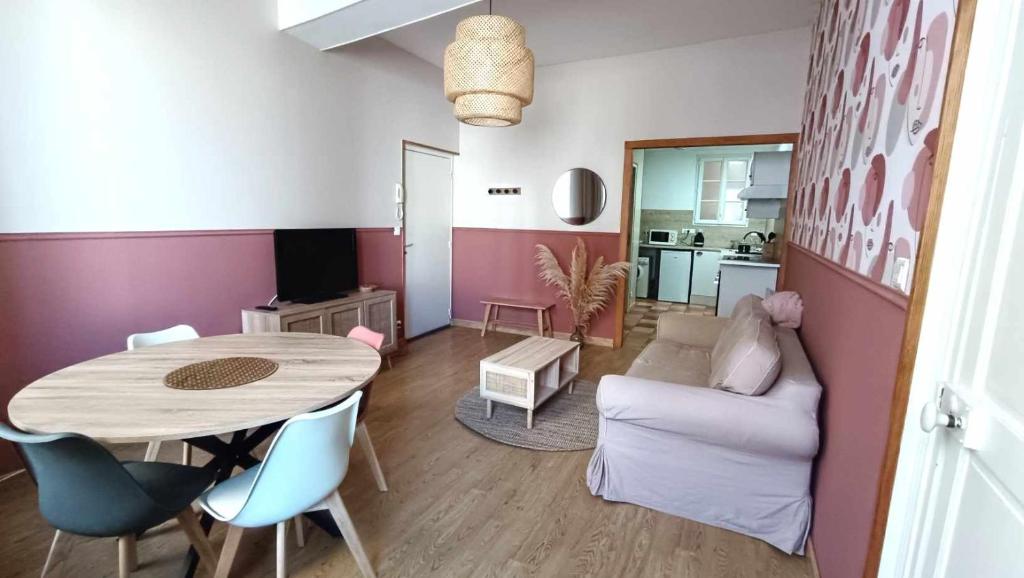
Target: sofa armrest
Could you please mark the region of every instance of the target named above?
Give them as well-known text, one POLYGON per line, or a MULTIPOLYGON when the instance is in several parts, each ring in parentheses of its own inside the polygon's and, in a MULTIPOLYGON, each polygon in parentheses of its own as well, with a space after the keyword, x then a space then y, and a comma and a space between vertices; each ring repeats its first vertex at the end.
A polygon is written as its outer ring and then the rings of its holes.
POLYGON ((600 414, 607 419, 674 433, 713 445, 793 459, 810 459, 816 455, 820 440, 816 417, 786 407, 760 396, 747 396, 710 388, 684 385, 616 375, 606 375, 601 380, 597 393, 597 404, 600 414))
POLYGON ((712 349, 729 322, 729 318, 690 315, 682 313, 666 313, 659 316, 657 330, 657 338, 670 340, 692 346, 707 349, 712 349))

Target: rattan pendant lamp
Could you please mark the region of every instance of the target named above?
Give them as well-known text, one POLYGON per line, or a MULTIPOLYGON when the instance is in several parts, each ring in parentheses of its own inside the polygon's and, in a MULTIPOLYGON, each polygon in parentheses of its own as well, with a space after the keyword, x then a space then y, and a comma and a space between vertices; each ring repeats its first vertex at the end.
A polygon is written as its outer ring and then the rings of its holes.
POLYGON ((444 57, 444 85, 446 98, 454 104, 454 114, 462 122, 477 126, 500 127, 516 125, 522 120, 522 108, 532 103, 534 86, 534 59, 532 51, 525 46, 525 28, 511 18, 491 14, 490 0, 488 14, 466 18, 457 25, 455 41, 447 46, 444 57))

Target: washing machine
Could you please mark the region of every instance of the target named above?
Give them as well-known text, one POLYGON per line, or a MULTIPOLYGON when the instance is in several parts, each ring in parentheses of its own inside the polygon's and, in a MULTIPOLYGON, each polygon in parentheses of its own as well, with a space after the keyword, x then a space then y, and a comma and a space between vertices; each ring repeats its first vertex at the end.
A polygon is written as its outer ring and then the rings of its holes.
POLYGON ((638 258, 636 289, 635 287, 635 294, 637 298, 647 298, 649 289, 650 279, 650 258, 642 256, 638 258))

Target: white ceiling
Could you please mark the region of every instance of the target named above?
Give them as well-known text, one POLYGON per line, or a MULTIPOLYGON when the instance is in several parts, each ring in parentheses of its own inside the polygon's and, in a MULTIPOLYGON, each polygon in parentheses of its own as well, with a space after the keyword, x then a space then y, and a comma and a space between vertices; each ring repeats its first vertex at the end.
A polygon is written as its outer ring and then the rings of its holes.
MULTIPOLYGON (((821 0, 630 0, 496 0, 493 7, 494 13, 513 17, 527 29, 527 44, 534 52, 537 65, 541 66, 634 53, 809 26, 817 15, 821 0)), ((469 15, 487 13, 487 0, 386 33, 383 37, 399 47, 440 67, 445 47, 453 38, 457 22, 469 15)))

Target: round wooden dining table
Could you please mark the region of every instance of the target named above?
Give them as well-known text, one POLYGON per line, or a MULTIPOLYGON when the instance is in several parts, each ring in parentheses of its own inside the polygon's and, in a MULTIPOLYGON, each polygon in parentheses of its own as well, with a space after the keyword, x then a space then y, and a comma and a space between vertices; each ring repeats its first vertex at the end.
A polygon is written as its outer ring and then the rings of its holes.
MULTIPOLYGON (((260 464, 252 451, 281 427, 287 419, 343 400, 372 380, 381 367, 381 355, 370 346, 348 338, 310 333, 262 333, 214 336, 169 343, 110 354, 61 369, 34 382, 17 393, 8 405, 9 420, 20 429, 34 433, 76 432, 107 443, 127 443, 181 440, 213 455, 203 467, 215 470, 217 484, 231 476, 235 466, 244 469, 260 464), (229 357, 260 357, 278 363, 278 370, 263 379, 239 386, 207 390, 175 390, 163 384, 166 374, 189 364, 229 357)), ((329 517, 311 516, 315 522, 336 537, 340 534, 329 517)), ((191 551, 184 574, 192 575, 196 564, 195 553, 191 551)), ((205 514, 201 522, 208 532, 213 519, 205 514)))

